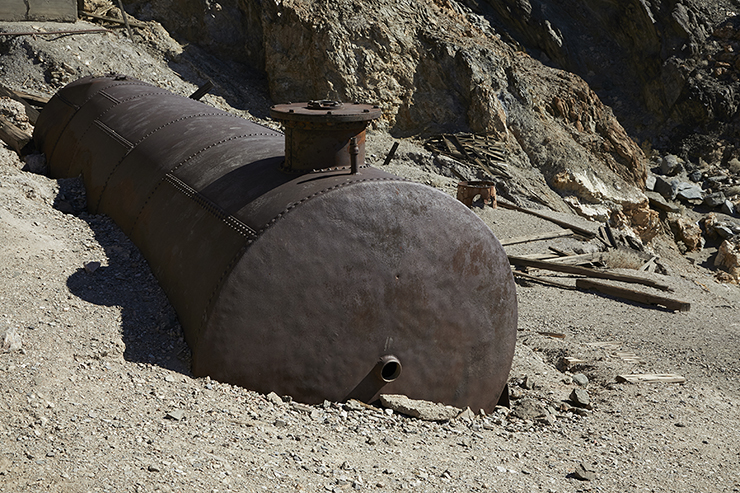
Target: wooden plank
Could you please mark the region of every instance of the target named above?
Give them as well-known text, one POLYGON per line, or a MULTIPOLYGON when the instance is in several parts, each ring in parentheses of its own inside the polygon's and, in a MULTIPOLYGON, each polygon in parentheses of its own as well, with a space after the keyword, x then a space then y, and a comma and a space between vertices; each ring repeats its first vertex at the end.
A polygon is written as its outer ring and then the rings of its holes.
POLYGON ((563 363, 566 368, 576 365, 581 364, 586 364, 587 362, 586 360, 578 359, 580 358, 570 357, 564 357, 563 359, 563 363))
POLYGON ((19 102, 24 105, 25 111, 28 118, 31 124, 35 125, 39 115, 39 111, 34 108, 19 95, 18 92, 8 88, 0 84, 0 96, 8 97, 19 102))
POLYGON ((607 279, 640 284, 656 288, 665 291, 673 291, 669 286, 652 280, 636 276, 615 273, 607 271, 577 266, 564 265, 548 261, 537 260, 508 255, 510 264, 547 270, 563 272, 596 278, 607 279))
POLYGON ((584 290, 594 290, 612 296, 651 305, 660 305, 672 310, 676 310, 685 312, 690 310, 690 303, 678 300, 642 292, 627 288, 615 286, 599 282, 589 279, 582 279, 576 279, 576 288, 584 290))
POLYGON ((533 235, 512 238, 500 241, 502 246, 507 246, 511 245, 531 242, 543 240, 560 238, 565 237, 571 236, 575 233, 569 230, 564 231, 557 231, 544 233, 533 235))
POLYGON ((648 271, 646 272, 651 272, 651 267, 654 271, 655 263, 655 262, 658 258, 658 256, 652 256, 646 263, 641 266, 638 270, 643 272, 648 271))
POLYGON ((643 382, 648 383, 685 383, 686 381, 685 377, 675 374, 625 374, 623 375, 618 375, 615 379, 619 382, 639 383, 643 382))
MULTIPOLYGON (((125 26, 125 20, 109 16, 101 15, 85 11, 81 11, 80 14, 81 15, 95 19, 113 23, 120 24, 125 26)), ((132 19, 129 16, 127 19, 130 26, 141 28, 146 27, 145 23, 132 19)))
POLYGON ((603 255, 599 252, 593 253, 574 255, 559 257, 549 260, 550 262, 557 263, 563 265, 577 265, 584 264, 601 261, 603 255))
POLYGON ((538 331, 538 334, 549 337, 554 338, 563 339, 567 336, 566 335, 562 333, 551 332, 543 331, 538 331))
POLYGON ((518 206, 508 202, 499 200, 499 204, 501 207, 521 212, 547 220, 564 228, 569 229, 588 238, 592 238, 596 236, 594 232, 576 225, 564 220, 562 220, 534 210, 518 206))
POLYGON ((574 290, 576 289, 575 286, 548 279, 542 278, 543 277, 532 276, 522 272, 514 270, 512 272, 514 276, 540 283, 563 289, 574 290))
POLYGON ((20 129, 16 126, 5 119, 4 117, 0 116, 0 140, 4 141, 11 148, 21 155, 23 148, 31 141, 32 137, 28 134, 20 129))

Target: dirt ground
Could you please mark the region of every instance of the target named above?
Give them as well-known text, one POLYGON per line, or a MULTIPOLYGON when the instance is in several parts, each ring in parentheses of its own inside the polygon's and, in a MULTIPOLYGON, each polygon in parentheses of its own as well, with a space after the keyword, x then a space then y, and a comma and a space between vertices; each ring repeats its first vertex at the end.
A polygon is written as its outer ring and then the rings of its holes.
MULTIPOLYGON (((619 301, 610 297, 528 283, 518 284, 519 334, 511 377, 512 409, 432 423, 383 410, 329 402, 319 406, 305 406, 189 374, 189 354, 175 315, 139 252, 108 218, 85 213, 84 191, 77 179, 56 180, 26 171, 15 153, 0 146, 0 474, 0 491, 86 492, 91 491, 356 491, 639 491, 740 491, 739 288, 714 281, 713 273, 683 258, 667 240, 658 238, 652 247, 668 267, 668 275, 643 274, 672 286, 671 296, 691 303, 690 311, 678 312, 619 301), (686 377, 686 383, 617 383, 617 374, 668 373, 686 377), (591 411, 566 405, 574 388, 589 392, 591 411), (534 402, 546 409, 542 417, 520 418, 517 411, 534 402), (565 370, 561 363, 565 356, 583 361, 565 370), (576 383, 578 373, 588 377, 584 388, 576 383)), ((10 86, 48 93, 66 81, 50 84, 42 62, 27 64, 30 52, 63 68, 62 52, 71 51, 84 63, 86 43, 70 37, 68 49, 44 40, 19 40, 3 44, 1 73, 10 86)), ((412 142, 404 142, 388 170, 452 193, 455 181, 436 172, 430 155, 412 142)), ((473 207, 501 240, 559 229, 546 221, 509 210, 473 207)), ((183 94, 195 89, 164 63, 164 55, 140 49, 150 67, 132 75, 145 79, 149 72, 183 94)), ((586 246, 570 238, 506 247, 510 254, 586 246)), ((370 164, 379 165, 392 140, 378 134, 369 136, 370 164)), ((105 35, 120 54, 140 48, 127 40, 105 35)), ((230 94, 207 99, 227 109, 230 94)), ((131 60, 123 59, 111 69, 122 73, 131 60)), ((85 73, 65 60, 77 76, 85 73)), ((573 282, 565 275, 552 278, 573 282)))

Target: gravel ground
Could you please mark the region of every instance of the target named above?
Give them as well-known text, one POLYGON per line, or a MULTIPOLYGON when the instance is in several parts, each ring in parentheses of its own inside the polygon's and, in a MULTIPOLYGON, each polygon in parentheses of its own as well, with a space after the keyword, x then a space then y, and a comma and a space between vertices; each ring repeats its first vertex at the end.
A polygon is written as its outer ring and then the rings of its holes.
MULTIPOLYGON (((688 313, 650 308, 594 294, 563 290, 532 283, 519 285, 519 338, 511 376, 512 410, 500 408, 487 416, 474 411, 446 422, 426 422, 383 409, 338 403, 310 406, 189 375, 189 354, 174 313, 138 251, 107 217, 86 214, 83 188, 77 179, 55 180, 25 171, 16 154, 0 146, 0 441, 0 491, 351 491, 355 490, 390 491, 740 491, 740 417, 738 345, 740 291, 737 286, 716 283, 711 273, 687 261, 663 238, 652 247, 670 267, 668 276, 644 274, 673 286, 672 296, 692 303, 688 313), (615 376, 627 373, 677 373, 687 378, 686 384, 616 383, 615 376), (585 389, 591 401, 590 411, 567 404, 574 389, 585 389), (584 361, 567 369, 560 364, 565 356, 584 361), (527 417, 527 407, 545 411, 540 417, 527 417), (588 378, 585 387, 579 386, 580 374, 588 378)), ((16 39, 1 46, 2 77, 11 87, 49 93, 62 82, 52 82, 42 64, 61 66, 66 49, 45 40, 16 39), (48 62, 26 63, 34 49, 48 62)), ((389 170, 453 193, 454 179, 442 175, 427 152, 406 140, 389 170)), ((473 207, 501 239, 559 229, 548 222, 508 210, 473 207)), ((169 68, 160 50, 141 51, 158 79, 185 93, 195 89, 169 68)), ((107 69, 149 80, 139 64, 110 56, 107 69)), ((516 254, 547 251, 547 246, 574 246, 572 238, 506 248, 516 254)), ((378 165, 391 143, 390 136, 371 135, 371 162, 378 165)), ((126 51, 132 42, 107 33, 108 44, 94 49, 126 51)), ((226 96, 209 96, 211 104, 225 107, 236 99, 226 96)), ((78 76, 85 73, 65 61, 78 76)))

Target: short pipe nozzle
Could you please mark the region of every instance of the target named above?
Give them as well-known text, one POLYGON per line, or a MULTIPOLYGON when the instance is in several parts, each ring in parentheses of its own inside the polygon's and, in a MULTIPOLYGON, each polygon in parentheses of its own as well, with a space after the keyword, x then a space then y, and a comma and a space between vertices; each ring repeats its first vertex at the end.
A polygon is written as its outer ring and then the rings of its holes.
POLYGON ((398 378, 402 371, 402 366, 400 361, 394 355, 385 355, 380 358, 374 369, 374 372, 377 378, 386 383, 392 382, 398 378))

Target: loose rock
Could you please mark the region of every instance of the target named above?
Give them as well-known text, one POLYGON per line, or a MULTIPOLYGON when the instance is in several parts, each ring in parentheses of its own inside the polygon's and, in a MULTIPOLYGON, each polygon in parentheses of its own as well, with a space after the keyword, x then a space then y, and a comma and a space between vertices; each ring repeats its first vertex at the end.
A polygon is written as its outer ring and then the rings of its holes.
POLYGON ((461 409, 427 401, 410 399, 405 395, 380 394, 380 402, 387 408, 400 413, 427 421, 444 421, 452 419, 458 416, 462 411, 461 409))

